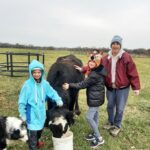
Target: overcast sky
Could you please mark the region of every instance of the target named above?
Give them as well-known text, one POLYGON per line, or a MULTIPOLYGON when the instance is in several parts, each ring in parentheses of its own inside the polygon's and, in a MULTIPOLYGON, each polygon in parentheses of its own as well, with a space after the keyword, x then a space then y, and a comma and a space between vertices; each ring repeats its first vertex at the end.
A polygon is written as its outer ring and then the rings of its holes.
POLYGON ((41 46, 72 47, 76 47, 80 46, 85 47, 109 47, 113 35, 118 35, 122 36, 123 40, 123 48, 150 48, 150 0, 0 0, 0 42, 18 43, 23 44, 31 44, 41 46))

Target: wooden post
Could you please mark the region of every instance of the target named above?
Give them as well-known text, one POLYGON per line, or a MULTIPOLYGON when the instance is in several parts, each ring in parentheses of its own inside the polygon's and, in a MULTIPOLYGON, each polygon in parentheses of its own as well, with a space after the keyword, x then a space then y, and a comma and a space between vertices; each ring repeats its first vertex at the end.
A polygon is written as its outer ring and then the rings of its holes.
POLYGON ((7 71, 9 71, 9 54, 10 53, 6 52, 6 56, 7 64, 7 71))
POLYGON ((11 73, 11 77, 13 77, 13 57, 11 56, 13 56, 11 51, 10 53, 10 65, 11 73))
POLYGON ((39 54, 37 54, 37 59, 39 62, 39 54))
POLYGON ((43 65, 45 61, 45 57, 43 52, 42 55, 42 59, 43 65))
POLYGON ((30 52, 28 52, 28 67, 30 63, 30 52))

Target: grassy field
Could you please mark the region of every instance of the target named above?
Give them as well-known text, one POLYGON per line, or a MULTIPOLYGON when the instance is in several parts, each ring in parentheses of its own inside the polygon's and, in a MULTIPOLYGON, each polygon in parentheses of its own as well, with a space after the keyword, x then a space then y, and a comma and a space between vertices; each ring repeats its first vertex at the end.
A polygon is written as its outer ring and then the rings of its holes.
MULTIPOLYGON (((127 105, 125 111, 122 129, 118 137, 113 137, 106 131, 102 127, 107 121, 107 116, 106 109, 107 99, 104 105, 100 107, 99 120, 99 128, 102 135, 105 140, 105 144, 97 149, 106 150, 150 150, 150 58, 141 58, 135 57, 134 60, 137 66, 138 71, 140 75, 141 83, 142 88, 139 96, 134 96, 132 89, 130 92, 127 105)), ((24 81, 28 78, 28 74, 26 74, 22 77, 16 77, 4 76, 0 75, 0 115, 18 116, 18 108, 17 104, 19 92, 22 85, 24 81)), ((74 134, 74 150, 90 150, 89 143, 83 139, 84 137, 90 130, 87 123, 85 119, 85 114, 87 110, 86 99, 85 94, 85 90, 80 90, 79 102, 82 114, 77 118, 75 125, 70 128, 74 134)), ((55 61, 57 57, 66 55, 71 53, 68 51, 45 51, 45 68, 48 73, 49 68, 55 61)), ((49 130, 45 129, 42 136, 42 139, 46 144, 43 150, 52 150, 53 144, 52 146, 51 134, 49 130)), ((27 145, 19 141, 15 141, 10 144, 7 150, 21 150, 19 149, 25 150, 27 149, 27 145)), ((83 60, 84 65, 88 59, 86 55, 76 53, 75 55, 83 60)), ((0 54, 0 62, 3 62, 6 58, 0 54)), ((25 52, 24 50, 14 49, 8 51, 25 52)), ((20 57, 16 57, 16 62, 25 59, 20 57)), ((0 49, 0 52, 5 52, 9 49, 0 49)), ((31 51, 34 52, 39 52, 41 51, 35 50, 31 51)), ((26 52, 30 51, 32 50, 25 50, 26 52)))

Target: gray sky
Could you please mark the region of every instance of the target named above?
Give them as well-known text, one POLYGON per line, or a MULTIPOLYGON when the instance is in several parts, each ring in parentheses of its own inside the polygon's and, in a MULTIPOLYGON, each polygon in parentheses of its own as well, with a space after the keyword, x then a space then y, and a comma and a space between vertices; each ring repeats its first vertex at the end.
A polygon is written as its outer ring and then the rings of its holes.
POLYGON ((109 47, 111 39, 113 35, 121 35, 123 38, 123 48, 150 48, 150 0, 0 0, 0 42, 4 42, 26 44, 31 44, 41 46, 53 46, 60 47, 64 46, 69 47, 75 47, 79 46, 86 47, 109 47))

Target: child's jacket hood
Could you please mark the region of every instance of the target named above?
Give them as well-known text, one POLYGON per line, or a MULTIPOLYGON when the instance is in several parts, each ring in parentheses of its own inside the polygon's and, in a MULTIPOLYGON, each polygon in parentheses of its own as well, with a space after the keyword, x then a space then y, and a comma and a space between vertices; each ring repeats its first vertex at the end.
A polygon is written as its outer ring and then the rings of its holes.
POLYGON ((29 66, 29 79, 33 81, 34 83, 35 81, 33 77, 32 72, 34 68, 40 68, 42 72, 41 83, 43 81, 45 74, 44 68, 43 64, 36 60, 33 60, 29 66))

